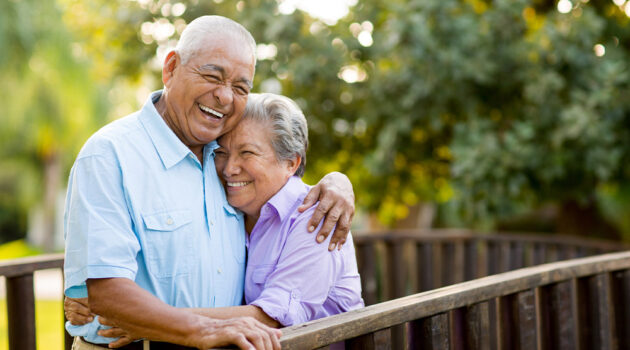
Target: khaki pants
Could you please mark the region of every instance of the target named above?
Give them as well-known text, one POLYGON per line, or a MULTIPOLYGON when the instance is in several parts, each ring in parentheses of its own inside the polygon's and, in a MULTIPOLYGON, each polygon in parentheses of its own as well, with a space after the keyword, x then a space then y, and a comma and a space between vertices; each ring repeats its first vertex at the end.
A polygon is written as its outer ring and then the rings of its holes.
MULTIPOLYGON (((74 337, 74 339, 73 344, 71 349, 74 350, 99 350, 108 349, 107 344, 103 344, 103 346, 93 344, 85 341, 80 337, 74 337)), ((143 341, 143 342, 142 346, 143 350, 150 350, 150 342, 148 341, 143 341)))

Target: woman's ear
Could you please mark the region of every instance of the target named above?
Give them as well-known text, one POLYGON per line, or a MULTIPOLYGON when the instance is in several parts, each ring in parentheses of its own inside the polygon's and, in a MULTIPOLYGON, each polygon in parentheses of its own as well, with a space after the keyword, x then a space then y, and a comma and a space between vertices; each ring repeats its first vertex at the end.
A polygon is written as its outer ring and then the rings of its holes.
POLYGON ((301 156, 297 155, 296 154, 295 158, 286 160, 287 168, 288 172, 292 177, 295 172, 296 172, 301 163, 301 156))
POLYGON ((167 84, 173 76, 175 68, 180 65, 180 58, 178 53, 174 49, 167 54, 163 65, 162 76, 162 80, 165 87, 167 84))

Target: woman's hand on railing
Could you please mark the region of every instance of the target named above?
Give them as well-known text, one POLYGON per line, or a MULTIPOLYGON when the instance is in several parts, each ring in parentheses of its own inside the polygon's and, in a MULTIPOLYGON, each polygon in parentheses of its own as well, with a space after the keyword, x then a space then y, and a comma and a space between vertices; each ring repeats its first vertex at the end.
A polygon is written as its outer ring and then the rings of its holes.
POLYGON ((72 325, 83 325, 89 323, 93 321, 95 316, 90 310, 88 302, 88 298, 73 298, 65 297, 64 302, 64 312, 67 320, 68 319, 72 325))

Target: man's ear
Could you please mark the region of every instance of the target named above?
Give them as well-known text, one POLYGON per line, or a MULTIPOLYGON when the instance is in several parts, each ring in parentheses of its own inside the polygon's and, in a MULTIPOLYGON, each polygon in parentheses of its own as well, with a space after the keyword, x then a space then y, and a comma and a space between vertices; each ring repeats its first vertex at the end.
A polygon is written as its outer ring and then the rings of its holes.
POLYGON ((162 80, 165 87, 172 77, 174 73, 174 71, 181 63, 179 54, 175 50, 171 50, 167 55, 164 62, 163 66, 162 75, 162 80))

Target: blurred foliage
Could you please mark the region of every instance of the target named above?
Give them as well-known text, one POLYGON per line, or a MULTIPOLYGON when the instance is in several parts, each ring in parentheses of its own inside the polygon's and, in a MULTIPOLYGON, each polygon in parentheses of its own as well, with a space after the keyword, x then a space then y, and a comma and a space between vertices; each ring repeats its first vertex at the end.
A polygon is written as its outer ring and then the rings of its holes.
POLYGON ((103 116, 119 117, 139 106, 150 90, 160 88, 160 59, 175 43, 186 23, 203 14, 219 14, 235 19, 251 31, 260 47, 254 90, 277 91, 297 100, 308 116, 311 142, 306 178, 312 182, 333 169, 345 172, 352 179, 360 206, 377 213, 386 225, 407 215, 408 207, 428 200, 446 204, 459 214, 456 219, 471 227, 490 218, 503 218, 553 201, 601 202, 604 196, 610 213, 620 212, 629 178, 630 133, 630 24, 623 8, 609 0, 573 1, 570 13, 560 13, 552 0, 380 0, 360 1, 337 23, 326 23, 299 10, 280 13, 278 1, 90 0, 11 0, 0 5, 13 10, 0 29, 0 46, 20 49, 2 59, 2 73, 13 79, 13 93, 5 101, 32 101, 21 97, 37 93, 41 104, 17 103, 10 112, 16 128, 3 130, 2 142, 12 138, 15 150, 36 159, 51 141, 71 158, 91 127, 77 125, 103 116), (18 19, 22 6, 34 6, 35 18, 18 19), (606 53, 598 57, 594 48, 599 43, 606 53), (36 16, 47 11, 64 14, 57 16, 36 16), (20 69, 6 63, 14 55, 20 69), (44 31, 37 34, 23 20, 44 31), (109 87, 107 95, 96 86, 109 87), (36 70, 45 65, 46 75, 36 70))
MULTIPOLYGON (((4 1, 0 3, 0 48, 3 53, 0 57, 0 103, 3 107, 2 124, 0 131, 0 220, 0 243, 23 236, 26 230, 27 215, 29 208, 44 201, 43 193, 60 189, 47 189, 44 177, 48 169, 68 168, 82 143, 97 126, 103 124, 106 108, 99 98, 96 85, 88 75, 87 60, 76 57, 72 50, 72 38, 61 18, 61 12, 56 2, 32 0, 4 1)), ((59 177, 64 175, 47 174, 59 177)))

